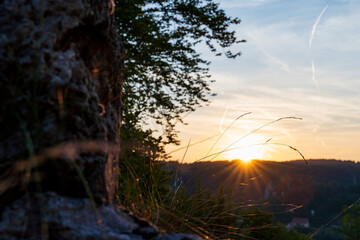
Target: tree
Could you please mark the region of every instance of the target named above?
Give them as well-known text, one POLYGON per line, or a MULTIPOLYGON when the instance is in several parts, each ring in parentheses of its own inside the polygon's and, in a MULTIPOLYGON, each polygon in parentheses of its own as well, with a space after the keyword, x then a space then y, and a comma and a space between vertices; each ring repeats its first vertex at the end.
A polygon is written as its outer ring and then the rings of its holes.
MULTIPOLYGON (((191 111, 209 101, 209 96, 214 95, 209 88, 210 76, 208 72, 208 66, 210 62, 202 58, 195 48, 201 43, 205 43, 218 57, 223 54, 229 58, 235 58, 241 54, 228 51, 220 53, 219 49, 226 49, 235 44, 245 40, 238 41, 234 31, 230 31, 229 27, 240 23, 240 19, 228 17, 223 10, 219 9, 219 5, 211 0, 115 0, 115 6, 116 20, 118 31, 122 38, 126 50, 125 61, 126 66, 123 93, 123 135, 131 136, 125 131, 140 130, 146 130, 142 127, 152 121, 163 128, 163 133, 158 134, 158 141, 163 144, 172 143, 178 143, 177 135, 174 127, 178 122, 182 122, 181 114, 191 111)), ((154 130, 149 130, 152 135, 154 130)))
MULTIPOLYGON (((155 162, 159 153, 163 153, 162 145, 170 143, 178 143, 175 127, 176 123, 182 122, 181 116, 208 102, 210 96, 214 95, 211 91, 209 85, 211 81, 208 69, 210 62, 202 58, 196 50, 197 45, 204 43, 218 56, 224 55, 229 58, 235 58, 241 54, 228 51, 219 53, 219 49, 225 49, 239 42, 235 36, 235 32, 229 30, 230 25, 240 24, 240 19, 228 17, 218 5, 211 0, 115 0, 115 16, 117 27, 126 51, 125 58, 126 67, 122 101, 123 118, 121 131, 122 145, 131 144, 123 150, 123 158, 120 162, 119 198, 122 204, 132 204, 137 198, 140 205, 146 206, 153 203, 160 209, 168 211, 173 210, 178 204, 187 205, 194 202, 185 200, 184 193, 178 195, 172 192, 164 186, 169 175, 162 171, 155 162), (154 130, 145 126, 152 121, 163 129, 163 133, 154 134, 154 130), (157 190, 159 185, 163 191, 153 191, 154 186, 157 190), (154 171, 149 172, 148 166, 153 166, 154 171), (140 196, 141 191, 147 193, 140 196), (130 192, 127 196, 123 193, 130 192), (157 181, 152 179, 162 179, 157 181)), ((186 212, 192 210, 192 206, 185 208, 186 212)))
POLYGON ((352 211, 347 214, 342 218, 341 222, 342 224, 340 228, 346 240, 347 239, 359 239, 360 237, 360 205, 355 205, 352 210, 352 211))
POLYGON ((306 235, 298 232, 294 229, 288 229, 282 224, 274 222, 272 214, 268 212, 263 211, 257 208, 251 208, 249 209, 245 209, 242 217, 242 221, 240 227, 244 232, 245 235, 253 239, 274 239, 301 240, 306 238, 306 235))

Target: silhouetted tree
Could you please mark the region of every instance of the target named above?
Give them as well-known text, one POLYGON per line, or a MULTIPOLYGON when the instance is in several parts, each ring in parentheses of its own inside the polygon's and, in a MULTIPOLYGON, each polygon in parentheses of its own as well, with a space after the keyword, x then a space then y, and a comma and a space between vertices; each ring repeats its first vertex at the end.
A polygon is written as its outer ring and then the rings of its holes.
POLYGON ((358 205, 357 205, 353 207, 352 211, 344 216, 341 221, 342 224, 340 228, 346 240, 347 239, 351 240, 356 239, 360 239, 360 206, 358 205))
POLYGON ((234 31, 230 31, 229 27, 240 23, 240 19, 228 17, 223 10, 219 8, 219 4, 211 0, 115 0, 116 7, 115 12, 118 31, 122 38, 126 51, 125 63, 126 69, 123 96, 123 132, 130 131, 135 128, 144 130, 144 123, 148 124, 151 120, 163 128, 164 134, 159 138, 162 143, 174 143, 178 141, 174 127, 177 122, 182 122, 181 114, 191 111, 207 102, 212 94, 209 87, 210 77, 208 70, 209 61, 200 57, 196 48, 202 41, 218 56, 223 54, 229 58, 236 58, 241 53, 222 50, 242 41, 238 41, 234 31), (132 126, 126 129, 126 125, 132 126))

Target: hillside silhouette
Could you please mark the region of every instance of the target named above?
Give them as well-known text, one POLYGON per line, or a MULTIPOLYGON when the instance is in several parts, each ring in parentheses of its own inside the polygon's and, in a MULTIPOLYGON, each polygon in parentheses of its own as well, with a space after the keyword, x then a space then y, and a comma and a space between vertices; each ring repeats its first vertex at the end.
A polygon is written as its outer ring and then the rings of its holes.
POLYGON ((188 164, 181 164, 177 162, 168 162, 164 165, 166 169, 177 173, 175 176, 177 184, 181 183, 189 193, 194 192, 199 181, 203 188, 217 191, 222 183, 227 192, 232 194, 235 201, 241 202, 246 206, 259 205, 262 209, 273 213, 276 220, 280 221, 286 224, 290 222, 292 218, 296 217, 309 218, 311 227, 318 227, 324 224, 341 211, 342 208, 354 202, 358 197, 360 193, 360 164, 352 161, 326 160, 309 160, 309 166, 300 160, 282 162, 254 160, 250 163, 244 163, 239 160, 227 161, 199 162, 188 164))

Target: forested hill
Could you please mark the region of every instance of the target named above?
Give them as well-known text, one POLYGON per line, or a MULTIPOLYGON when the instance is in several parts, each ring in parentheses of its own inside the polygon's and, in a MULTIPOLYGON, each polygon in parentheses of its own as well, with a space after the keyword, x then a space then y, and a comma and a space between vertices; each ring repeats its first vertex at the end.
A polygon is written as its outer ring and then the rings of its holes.
POLYGON ((200 162, 189 164, 180 164, 176 162, 169 162, 165 164, 167 169, 175 172, 179 169, 178 177, 189 193, 195 191, 199 181, 203 188, 209 188, 216 191, 222 183, 225 189, 233 194, 234 200, 246 203, 265 203, 263 208, 274 213, 276 218, 285 223, 289 221, 294 217, 308 217, 312 226, 316 227, 324 224, 334 216, 341 211, 342 207, 353 203, 360 195, 360 163, 356 163, 352 161, 324 160, 309 160, 309 166, 303 160, 280 162, 255 160, 248 164, 243 163, 240 161, 236 160, 232 161, 200 162), (290 203, 302 207, 292 211, 290 203), (283 215, 279 212, 286 212, 283 215))

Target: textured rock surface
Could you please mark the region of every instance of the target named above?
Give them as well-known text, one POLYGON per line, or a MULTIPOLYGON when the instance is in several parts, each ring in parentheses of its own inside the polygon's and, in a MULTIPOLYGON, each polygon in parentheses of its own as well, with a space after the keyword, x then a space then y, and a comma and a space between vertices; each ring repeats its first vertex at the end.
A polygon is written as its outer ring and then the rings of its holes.
MULTIPOLYGON (((123 50, 120 39, 113 26, 112 18, 109 14, 109 0, 2 0, 0 4, 0 72, 0 148, 0 201, 10 203, 18 191, 20 196, 31 182, 42 180, 42 191, 50 190, 69 196, 86 197, 87 193, 82 180, 72 162, 55 155, 41 166, 38 179, 34 179, 35 173, 28 180, 24 180, 25 171, 19 171, 16 165, 18 160, 41 154, 44 150, 64 142, 86 140, 100 140, 106 142, 119 143, 120 114, 120 103, 123 63, 123 50)), ((117 154, 110 154, 106 153, 83 154, 74 161, 82 172, 98 202, 111 201, 116 189, 118 160, 117 154)), ((32 167, 34 172, 36 161, 32 167)))
POLYGON ((158 230, 147 222, 136 217, 112 205, 105 205, 95 208, 89 199, 72 198, 60 196, 53 192, 49 192, 45 194, 37 195, 31 194, 17 200, 11 205, 6 208, 1 217, 0 226, 0 239, 56 239, 61 240, 76 239, 80 240, 95 239, 118 240, 145 239, 168 240, 199 240, 197 237, 185 234, 174 234, 170 233, 164 234, 160 234, 158 230))

